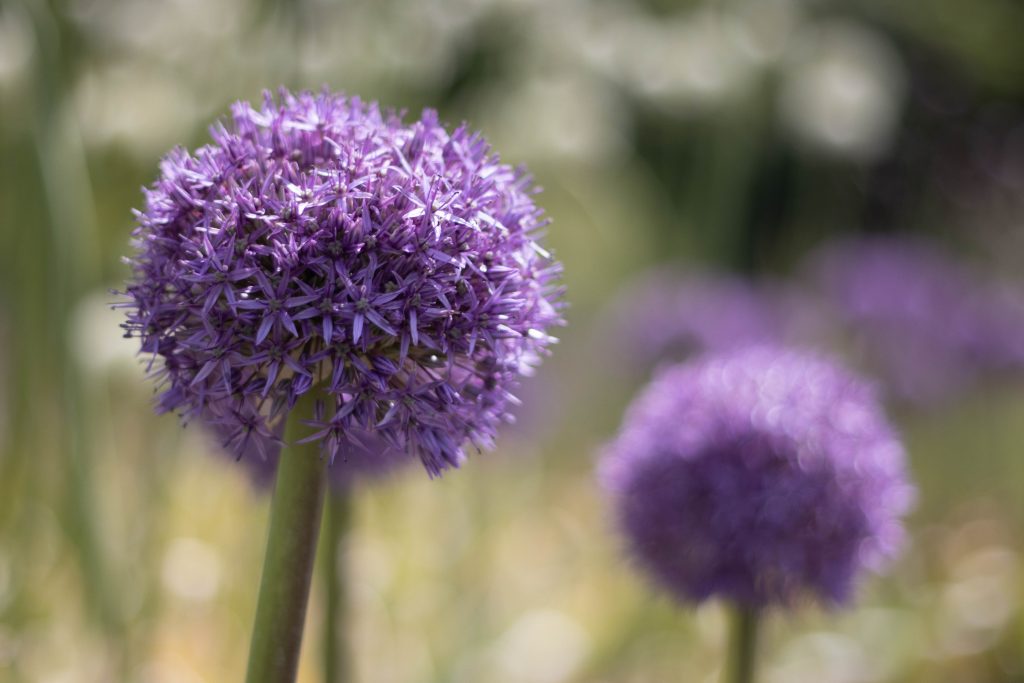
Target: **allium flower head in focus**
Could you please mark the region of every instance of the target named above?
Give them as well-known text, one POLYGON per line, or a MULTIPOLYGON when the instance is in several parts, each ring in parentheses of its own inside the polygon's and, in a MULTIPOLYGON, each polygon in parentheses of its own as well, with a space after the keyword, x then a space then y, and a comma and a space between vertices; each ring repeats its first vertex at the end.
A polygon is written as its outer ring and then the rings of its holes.
POLYGON ((137 214, 126 330, 139 338, 161 388, 158 409, 213 422, 236 455, 272 443, 284 416, 304 394, 315 398, 316 410, 307 410, 311 436, 331 458, 342 457, 358 434, 372 433, 399 452, 417 454, 432 475, 462 462, 464 444, 489 447, 498 424, 506 419, 518 376, 529 371, 553 340, 547 329, 559 323, 559 266, 537 242, 546 221, 533 200, 535 189, 526 173, 501 163, 480 136, 463 127, 449 134, 429 109, 412 125, 372 103, 329 93, 281 93, 276 100, 268 94, 260 107, 236 102, 230 121, 211 128, 213 143, 192 153, 177 148, 162 161, 159 179, 146 192, 146 208, 137 214))
POLYGON ((831 604, 849 599, 857 575, 863 568, 878 569, 901 548, 903 531, 900 519, 912 503, 913 493, 905 472, 903 447, 885 418, 870 386, 828 360, 812 354, 766 347, 754 347, 707 357, 662 370, 630 407, 618 438, 608 448, 601 467, 628 550, 649 577, 679 600, 692 603, 716 596, 750 608, 789 603, 801 597, 816 597, 831 604))

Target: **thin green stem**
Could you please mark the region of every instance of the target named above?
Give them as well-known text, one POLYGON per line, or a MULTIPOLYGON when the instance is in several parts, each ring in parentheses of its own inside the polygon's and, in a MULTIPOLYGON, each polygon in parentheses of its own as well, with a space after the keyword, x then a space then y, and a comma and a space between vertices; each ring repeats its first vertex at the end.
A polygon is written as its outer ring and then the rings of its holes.
POLYGON ((351 679, 351 663, 346 630, 347 591, 346 576, 344 561, 346 538, 351 525, 352 511, 350 492, 342 488, 331 492, 329 496, 325 518, 325 527, 322 537, 321 566, 326 595, 326 610, 323 635, 324 683, 345 683, 351 679))
POLYGON ((295 441, 301 437, 301 419, 313 416, 308 401, 300 401, 288 419, 286 440, 289 445, 281 454, 271 507, 269 535, 258 601, 246 679, 246 683, 293 683, 296 677, 317 542, 324 501, 327 461, 322 457, 316 444, 296 445, 295 441))
POLYGON ((760 613, 755 609, 736 606, 733 611, 730 638, 730 646, 729 659, 727 663, 724 683, 753 683, 755 679, 755 664, 760 613))

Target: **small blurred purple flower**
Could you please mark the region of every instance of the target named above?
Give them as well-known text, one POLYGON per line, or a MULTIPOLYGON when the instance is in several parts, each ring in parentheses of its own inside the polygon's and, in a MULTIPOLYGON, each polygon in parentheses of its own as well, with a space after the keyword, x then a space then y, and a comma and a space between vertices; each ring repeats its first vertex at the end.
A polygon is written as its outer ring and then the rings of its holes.
POLYGON ((878 569, 899 550, 904 537, 900 517, 909 509, 914 495, 904 470, 904 450, 885 417, 870 386, 821 356, 766 347, 751 347, 664 369, 632 404, 617 439, 606 450, 600 473, 612 496, 619 523, 631 555, 654 581, 681 602, 699 602, 715 595, 751 607, 790 603, 801 596, 815 596, 832 604, 849 600, 855 577, 863 568, 878 569))
POLYGON ((951 397, 971 383, 982 373, 1024 368, 1024 297, 1021 292, 992 286, 931 243, 907 238, 877 238, 831 244, 811 257, 809 269, 815 282, 854 340, 855 351, 863 354, 865 363, 884 379, 888 392, 898 399, 915 404, 927 404, 951 397))
POLYGON ((462 462, 465 443, 489 448, 521 374, 527 373, 554 340, 546 330, 561 323, 559 265, 536 242, 546 222, 532 198, 536 191, 525 172, 500 163, 483 139, 463 127, 449 134, 430 110, 409 126, 396 114, 342 95, 281 92, 276 102, 268 93, 260 109, 241 102, 232 107, 233 122, 212 127, 213 143, 192 154, 177 148, 165 158, 134 233, 133 279, 127 286, 128 335, 139 337, 162 389, 157 410, 180 412, 186 420, 209 415, 225 432, 227 445, 237 456, 272 438, 299 397, 313 391, 320 416, 303 416, 328 457, 344 459, 357 434, 372 432, 398 452, 416 454, 432 476, 462 462))
POLYGON ((610 307, 609 326, 613 328, 607 336, 621 347, 617 354, 630 362, 644 367, 687 359, 696 354, 780 341, 783 334, 783 326, 768 295, 754 284, 735 277, 714 274, 682 275, 666 270, 656 270, 626 288, 610 307))

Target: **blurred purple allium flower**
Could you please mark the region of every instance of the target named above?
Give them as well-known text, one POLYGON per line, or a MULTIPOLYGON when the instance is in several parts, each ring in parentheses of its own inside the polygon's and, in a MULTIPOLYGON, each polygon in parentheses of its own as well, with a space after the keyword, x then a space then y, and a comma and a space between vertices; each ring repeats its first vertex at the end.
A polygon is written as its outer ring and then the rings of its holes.
POLYGON ((610 307, 610 325, 614 328, 608 336, 620 346, 620 355, 642 366, 649 366, 664 362, 684 360, 698 353, 731 349, 749 345, 781 341, 783 325, 768 293, 754 284, 739 278, 718 274, 679 274, 666 270, 656 270, 626 288, 610 307))
POLYGON ((929 403, 949 397, 973 381, 980 373, 1024 368, 1024 309, 1021 292, 995 288, 935 245, 911 238, 874 238, 839 242, 825 247, 812 257, 809 270, 829 304, 833 307, 852 338, 857 351, 885 382, 888 391, 899 399, 914 403, 929 403))
POLYGON ((301 396, 314 391, 319 414, 305 416, 326 455, 344 458, 358 433, 372 432, 397 451, 417 454, 432 476, 462 461, 465 443, 488 448, 511 400, 518 376, 527 373, 554 340, 546 331, 560 322, 559 265, 537 243, 546 221, 532 198, 536 191, 525 172, 501 163, 480 136, 462 127, 449 135, 429 109, 412 125, 373 104, 339 95, 281 92, 276 101, 269 93, 260 108, 241 102, 232 106, 232 121, 211 127, 212 143, 192 153, 177 148, 163 160, 159 179, 146 192, 146 209, 137 213, 126 329, 156 361, 151 367, 162 388, 157 409, 178 412, 187 420, 206 415, 227 431, 227 447, 239 456, 252 445, 272 442, 283 418, 301 396))
POLYGON ((886 419, 870 386, 821 356, 769 347, 750 348, 706 357, 661 371, 630 407, 618 438, 607 448, 601 467, 602 478, 611 493, 629 551, 646 573, 678 600, 698 602, 715 595, 749 606, 790 603, 801 596, 814 596, 835 604, 849 599, 856 575, 863 568, 878 569, 899 550, 904 536, 900 518, 909 508, 914 494, 905 474, 903 448, 886 419))

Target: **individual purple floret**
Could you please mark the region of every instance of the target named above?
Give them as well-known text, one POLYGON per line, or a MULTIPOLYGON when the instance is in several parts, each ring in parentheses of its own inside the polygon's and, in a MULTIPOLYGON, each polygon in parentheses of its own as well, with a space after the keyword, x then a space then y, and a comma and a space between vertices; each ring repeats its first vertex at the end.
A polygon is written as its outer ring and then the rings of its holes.
POLYGON ((320 415, 299 415, 311 425, 311 436, 333 460, 344 456, 358 433, 372 432, 397 451, 418 455, 432 476, 462 462, 465 443, 489 448, 520 375, 527 373, 554 340, 547 330, 560 322, 559 266, 537 242, 546 222, 532 198, 536 191, 526 173, 499 162, 483 139, 463 126, 449 135, 429 109, 412 125, 373 104, 340 95, 281 92, 276 100, 268 93, 260 108, 239 101, 232 108, 232 121, 211 128, 213 143, 192 153, 177 148, 163 160, 159 179, 146 193, 146 210, 137 213, 126 329, 155 360, 150 367, 162 386, 157 410, 179 412, 186 420, 210 414, 225 430, 231 451, 244 454, 251 440, 270 440, 299 397, 313 392, 320 415))
POLYGON ((913 403, 931 403, 956 394, 980 374, 1024 367, 1024 314, 1020 293, 997 290, 929 242, 904 238, 875 238, 836 243, 823 249, 813 257, 810 269, 822 292, 850 333, 855 349, 885 382, 887 388, 896 398, 913 403))
POLYGON ((608 448, 600 468, 630 553, 655 582, 681 601, 699 602, 715 595, 748 607, 788 604, 805 595, 840 604, 850 597, 855 578, 862 568, 878 569, 899 550, 904 537, 900 517, 909 509, 914 493, 905 476, 903 447, 887 421, 870 386, 824 358, 811 354, 768 347, 753 347, 663 369, 633 403, 616 440, 608 448))
POLYGON ((767 292, 744 280, 724 275, 702 274, 680 275, 667 270, 655 271, 624 290, 611 307, 611 324, 615 329, 608 335, 622 346, 623 357, 645 366, 686 359, 698 353, 731 349, 749 345, 780 341, 783 333, 782 322, 767 292))

